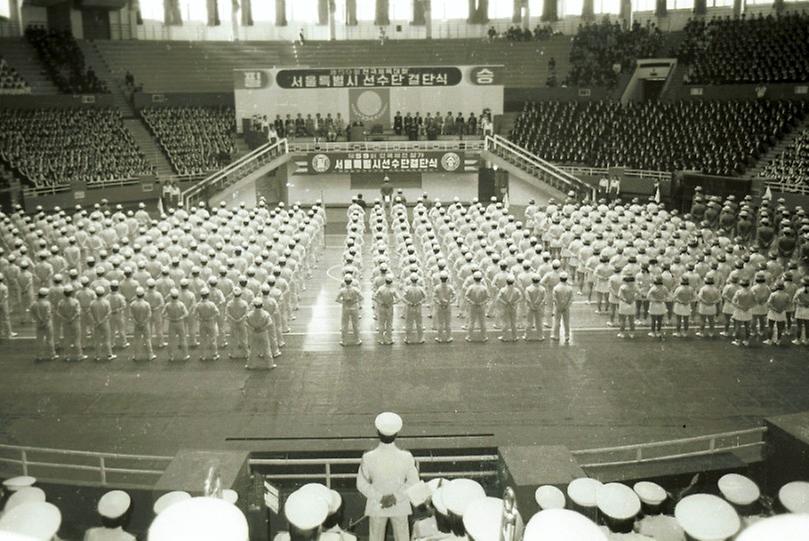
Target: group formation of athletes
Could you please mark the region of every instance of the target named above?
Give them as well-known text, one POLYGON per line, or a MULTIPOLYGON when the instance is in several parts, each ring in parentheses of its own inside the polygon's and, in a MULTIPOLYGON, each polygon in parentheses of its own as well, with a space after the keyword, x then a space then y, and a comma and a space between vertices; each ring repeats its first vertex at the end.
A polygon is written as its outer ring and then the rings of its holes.
POLYGON ((283 335, 298 306, 299 294, 322 252, 325 211, 318 203, 307 211, 297 205, 287 209, 282 202, 273 210, 262 202, 255 208, 221 206, 209 210, 202 204, 192 209, 172 208, 163 219, 153 220, 142 205, 136 212, 96 205, 89 212, 78 206, 73 214, 57 209, 50 214, 25 215, 20 208, 0 218, 0 332, 5 339, 15 335, 11 326, 33 324, 36 338, 36 359, 84 360, 92 351, 96 360, 115 360, 115 351, 130 348, 132 360, 155 360, 155 349, 168 348, 168 360, 190 360, 189 348, 198 348, 200 360, 217 360, 225 350, 231 359, 247 359, 247 368, 270 369, 284 346, 283 335))
POLYGON ((415 204, 411 221, 405 204, 396 198, 389 209, 377 201, 368 213, 355 201, 348 209, 348 232, 343 267, 345 282, 337 299, 343 306, 343 345, 360 343, 358 327, 363 238, 367 221, 371 237, 372 270, 370 276, 379 344, 391 344, 395 304, 403 305, 405 344, 424 343, 423 312, 430 316, 437 343, 451 342, 452 308, 459 308, 466 316, 466 341, 487 341, 486 318, 495 317, 500 341, 545 340, 545 327, 551 327, 550 339, 569 341, 570 308, 576 290, 597 306, 596 313, 609 316, 609 325, 619 327, 619 338, 634 338, 637 325, 649 325, 648 336, 663 339, 669 326, 672 337, 686 337, 698 323, 697 337, 727 336, 737 345, 748 345, 756 338, 767 344, 809 345, 809 219, 800 207, 790 212, 782 202, 765 201, 755 209, 749 196, 742 201, 703 195, 698 189, 691 214, 682 216, 655 203, 578 203, 571 197, 559 205, 553 201, 541 208, 531 202, 525 210, 524 222, 518 220, 499 202, 443 205, 438 200, 429 205, 425 195, 415 204))

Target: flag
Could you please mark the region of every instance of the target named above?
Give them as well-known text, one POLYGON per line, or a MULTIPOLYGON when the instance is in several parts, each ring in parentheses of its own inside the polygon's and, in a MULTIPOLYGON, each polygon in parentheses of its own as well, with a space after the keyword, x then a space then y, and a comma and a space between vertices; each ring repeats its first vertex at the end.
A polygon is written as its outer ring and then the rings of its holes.
POLYGON ((656 188, 654 196, 654 200, 656 203, 660 203, 660 189, 659 184, 660 183, 656 184, 656 188))
POLYGON ((162 196, 158 198, 157 208, 161 218, 165 218, 165 213, 162 200, 162 196))
POLYGON ((503 197, 502 200, 503 206, 506 211, 509 209, 509 196, 507 192, 503 197))
POLYGON ((762 200, 769 201, 771 201, 773 196, 772 195, 771 189, 769 185, 766 188, 764 195, 762 196, 762 200))

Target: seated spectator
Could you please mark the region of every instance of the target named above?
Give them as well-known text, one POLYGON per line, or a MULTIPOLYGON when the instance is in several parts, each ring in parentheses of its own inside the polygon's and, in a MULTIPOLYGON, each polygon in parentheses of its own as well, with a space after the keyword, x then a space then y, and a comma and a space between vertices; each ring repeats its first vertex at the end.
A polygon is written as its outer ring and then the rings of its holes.
POLYGON ((9 66, 5 58, 0 54, 0 94, 10 95, 31 94, 31 89, 25 81, 17 72, 13 67, 9 66))
POLYGON ((140 151, 131 134, 125 127, 119 110, 104 108, 74 108, 76 109, 0 110, 0 159, 22 176, 38 187, 66 184, 76 180, 92 183, 131 178, 155 173, 154 168, 140 151))
POLYGON ((37 52, 40 59, 43 63, 50 78, 63 93, 78 94, 109 93, 106 84, 97 77, 93 69, 85 65, 85 58, 77 42, 69 31, 46 29, 42 27, 29 26, 25 32, 25 36, 37 52))
POLYGON ((784 83, 809 81, 809 15, 802 11, 782 14, 757 15, 749 18, 744 14, 738 19, 716 17, 707 22, 703 19, 690 19, 684 29, 686 36, 681 43, 678 54, 679 59, 689 64, 689 69, 683 80, 688 84, 716 84, 777 82, 784 83))
POLYGON ((730 176, 741 174, 750 166, 806 114, 808 106, 805 101, 738 101, 716 102, 689 101, 672 103, 654 102, 621 104, 616 102, 563 103, 555 102, 529 103, 516 121, 511 136, 512 140, 544 159, 552 162, 600 167, 624 166, 629 168, 662 171, 697 170, 705 173, 730 176))
POLYGON ((229 108, 195 107, 154 107, 141 110, 143 119, 156 137, 176 172, 181 175, 194 175, 206 173, 223 167, 231 162, 235 149, 234 139, 235 127, 235 115, 233 110, 229 108))
POLYGON ((805 190, 809 185, 809 128, 806 128, 777 155, 760 171, 759 176, 773 180, 785 187, 793 186, 797 189, 805 190))

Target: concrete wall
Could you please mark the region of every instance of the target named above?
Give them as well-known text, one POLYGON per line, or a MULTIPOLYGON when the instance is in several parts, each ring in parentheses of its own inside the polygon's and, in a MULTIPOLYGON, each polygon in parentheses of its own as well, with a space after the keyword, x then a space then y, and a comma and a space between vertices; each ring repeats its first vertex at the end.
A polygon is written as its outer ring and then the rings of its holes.
POLYGON ((137 93, 134 96, 134 103, 135 109, 139 110, 145 107, 178 106, 211 106, 234 107, 234 93, 137 93))

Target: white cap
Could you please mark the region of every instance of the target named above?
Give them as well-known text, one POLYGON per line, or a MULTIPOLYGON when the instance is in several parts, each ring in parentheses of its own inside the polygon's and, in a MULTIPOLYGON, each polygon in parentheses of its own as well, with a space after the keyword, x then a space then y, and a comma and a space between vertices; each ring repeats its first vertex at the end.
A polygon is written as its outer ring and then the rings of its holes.
POLYGON ((448 510, 446 504, 444 500, 444 494, 449 485, 449 482, 443 484, 434 491, 431 499, 432 505, 436 510, 439 513, 446 516, 448 515, 448 510))
POLYGON ((400 431, 403 425, 402 419, 398 414, 391 412, 383 412, 378 415, 375 420, 375 426, 378 432, 384 436, 394 436, 400 431))
POLYGON ((809 513, 809 482, 803 481, 794 481, 786 484, 779 490, 778 497, 779 500, 786 510, 793 513, 809 513))
POLYGON ((640 511, 641 506, 640 501, 636 493, 626 485, 619 483, 608 483, 600 487, 596 493, 596 499, 599 510, 606 516, 616 520, 627 520, 635 517, 640 511))
POLYGON ((284 506, 284 514, 290 524, 300 530, 311 530, 319 527, 327 517, 329 512, 329 501, 319 496, 317 492, 312 490, 307 490, 303 491, 299 489, 288 496, 284 506))
POLYGON ((159 515, 169 507, 179 502, 191 499, 191 495, 184 491, 171 491, 159 497, 154 503, 153 508, 155 515, 159 515))
POLYGON ((331 490, 323 484, 319 483, 307 483, 299 488, 298 491, 315 496, 325 501, 327 505, 330 505, 332 498, 331 490))
POLYGON ((667 493, 661 486, 653 482, 645 481, 635 483, 633 489, 642 502, 648 505, 659 505, 667 499, 667 493))
POLYGON ((22 504, 33 502, 46 502, 46 497, 45 493, 41 488, 35 487, 24 487, 11 494, 11 495, 8 499, 4 508, 6 512, 22 504))
POLYGON ((537 488, 535 492, 535 499, 541 510, 554 509, 561 509, 565 508, 566 500, 563 492, 555 486, 549 485, 544 485, 537 488))
POLYGON ((342 497, 338 492, 334 490, 330 490, 330 499, 328 509, 329 514, 332 514, 338 511, 338 510, 342 504, 342 497))
POLYGON ((248 541, 249 535, 247 520, 241 511, 235 506, 230 504, 219 498, 205 497, 196 497, 187 499, 176 503, 157 516, 149 528, 148 541, 248 541))
POLYGON ((582 507, 597 507, 596 494, 597 490, 604 484, 595 479, 583 477, 575 479, 568 484, 567 491, 567 495, 574 503, 582 507))
POLYGON ((3 481, 3 486, 9 491, 13 492, 21 488, 33 486, 36 482, 36 478, 29 476, 18 476, 16 477, 10 478, 3 481))
POLYGON ((468 536, 475 541, 499 541, 503 511, 503 500, 499 498, 489 497, 484 497, 476 500, 469 505, 463 515, 463 523, 468 536))
POLYGON ((61 524, 61 513, 55 505, 45 502, 29 502, 17 506, 3 514, 0 520, 0 532, 9 532, 25 536, 38 541, 50 541, 56 534, 61 524))
POLYGON ((607 541, 607 537, 604 531, 593 522, 579 513, 564 509, 550 509, 538 512, 531 518, 526 526, 523 537, 523 541, 607 541))
POLYGON ((108 492, 101 497, 97 505, 98 512, 101 516, 111 519, 115 519, 125 514, 131 505, 131 498, 126 492, 119 490, 114 490, 108 492))
POLYGON ((736 541, 804 541, 809 538, 809 514, 785 514, 764 519, 756 522, 744 530, 736 539, 736 541))
POLYGON ((675 517, 685 532, 697 541, 720 541, 728 539, 737 533, 741 525, 739 517, 734 508, 727 502, 717 496, 706 494, 696 494, 684 497, 675 507, 675 517))
POLYGON ((222 492, 222 499, 227 502, 233 505, 237 504, 238 498, 238 494, 235 490, 231 489, 223 489, 222 492))
POLYGON ((729 473, 721 477, 718 482, 718 488, 726 500, 733 504, 743 506, 750 505, 759 499, 760 495, 760 490, 754 481, 745 476, 733 473, 729 473))
POLYGON ((460 517, 462 517, 471 503, 486 496, 483 487, 477 482, 470 479, 462 478, 451 480, 443 492, 443 497, 445 505, 450 512, 460 517))

